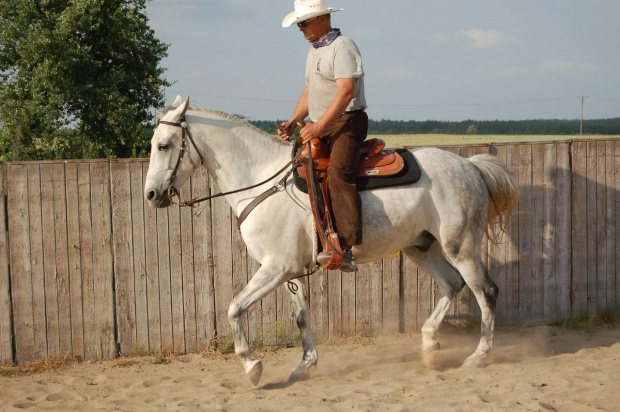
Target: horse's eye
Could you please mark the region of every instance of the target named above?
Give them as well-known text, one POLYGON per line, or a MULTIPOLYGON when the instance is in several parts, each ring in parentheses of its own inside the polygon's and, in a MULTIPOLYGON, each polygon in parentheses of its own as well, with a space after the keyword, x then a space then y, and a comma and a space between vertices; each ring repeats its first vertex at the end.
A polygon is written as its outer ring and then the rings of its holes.
POLYGON ((158 150, 161 151, 168 151, 169 147, 169 145, 167 144, 159 144, 158 146, 158 150))

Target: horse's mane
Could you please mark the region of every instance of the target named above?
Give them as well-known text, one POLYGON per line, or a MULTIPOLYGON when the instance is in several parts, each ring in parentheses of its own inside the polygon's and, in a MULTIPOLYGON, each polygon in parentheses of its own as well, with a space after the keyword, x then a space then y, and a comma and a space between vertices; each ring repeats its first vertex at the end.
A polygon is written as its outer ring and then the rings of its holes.
MULTIPOLYGON (((250 123, 246 120, 239 116, 226 113, 226 112, 201 108, 193 107, 189 107, 187 111, 201 112, 205 114, 212 115, 219 117, 245 127, 249 129, 282 145, 287 145, 291 144, 288 141, 284 140, 273 134, 270 134, 250 123)), ((165 115, 169 111, 176 108, 170 105, 161 112, 160 117, 165 115)))

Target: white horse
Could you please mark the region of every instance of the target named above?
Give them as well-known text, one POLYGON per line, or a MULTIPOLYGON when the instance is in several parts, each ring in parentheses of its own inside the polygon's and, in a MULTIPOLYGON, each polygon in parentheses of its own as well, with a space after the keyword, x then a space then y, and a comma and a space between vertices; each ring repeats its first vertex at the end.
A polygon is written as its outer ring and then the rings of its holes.
MULTIPOLYGON (((430 360, 438 349, 437 331, 453 299, 466 283, 470 287, 481 309, 481 339, 474 353, 465 360, 465 366, 479 366, 492 348, 495 308, 498 288, 488 275, 481 257, 481 247, 485 231, 490 232, 498 224, 503 229, 507 218, 518 201, 518 193, 514 177, 492 155, 477 155, 467 159, 436 148, 419 148, 411 151, 423 170, 419 182, 403 186, 361 192, 363 207, 363 244, 352 248, 357 263, 377 260, 401 251, 435 280, 443 293, 431 315, 422 327, 424 360, 430 360)), ((189 98, 183 102, 178 98, 162 116, 151 142, 150 162, 145 184, 145 197, 153 207, 168 207, 172 197, 203 161, 210 175, 222 192, 248 187, 272 177, 270 184, 225 196, 236 216, 267 187, 277 185, 282 176, 273 177, 291 159, 292 143, 266 133, 237 117, 220 112, 189 108, 189 98)), ((257 386, 262 373, 262 361, 253 357, 240 319, 250 306, 285 282, 292 280, 298 287, 297 294, 292 294, 303 347, 303 361, 292 371, 291 379, 308 379, 310 368, 317 364, 318 357, 309 323, 309 309, 303 283, 293 279, 316 267, 315 233, 307 195, 298 191, 289 180, 287 185, 258 205, 239 227, 249 254, 262 265, 243 289, 230 303, 228 315, 234 336, 235 351, 252 383, 257 386)))

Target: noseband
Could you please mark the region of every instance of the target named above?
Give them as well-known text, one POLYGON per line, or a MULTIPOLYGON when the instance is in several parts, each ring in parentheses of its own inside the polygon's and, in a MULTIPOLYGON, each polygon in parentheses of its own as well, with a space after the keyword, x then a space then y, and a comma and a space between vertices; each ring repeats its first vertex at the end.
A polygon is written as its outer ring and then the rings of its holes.
POLYGON ((157 125, 162 124, 170 126, 179 127, 182 129, 182 140, 181 147, 177 161, 175 167, 171 176, 170 185, 168 191, 169 196, 171 197, 174 195, 179 195, 178 189, 174 188, 174 184, 179 166, 187 150, 186 135, 195 149, 199 156, 201 165, 205 164, 204 163, 204 158, 194 141, 190 132, 188 128, 188 124, 183 118, 180 122, 170 122, 159 120, 157 125))

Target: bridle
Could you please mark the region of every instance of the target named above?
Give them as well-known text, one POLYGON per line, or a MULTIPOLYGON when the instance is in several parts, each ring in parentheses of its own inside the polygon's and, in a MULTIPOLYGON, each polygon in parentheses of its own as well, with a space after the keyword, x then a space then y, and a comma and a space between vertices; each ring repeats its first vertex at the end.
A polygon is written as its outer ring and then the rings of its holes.
POLYGON ((162 124, 175 127, 180 127, 182 130, 182 141, 180 150, 176 165, 173 170, 170 181, 170 185, 168 189, 168 194, 170 198, 175 195, 179 197, 179 192, 177 188, 174 187, 174 182, 176 178, 177 172, 183 158, 187 150, 186 135, 198 154, 200 160, 200 164, 204 166, 204 157, 200 151, 195 143, 193 138, 188 128, 188 124, 184 118, 179 122, 171 122, 160 120, 158 121, 157 125, 162 124))

